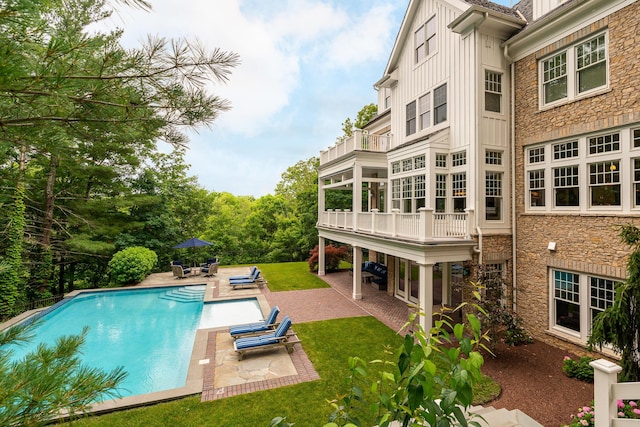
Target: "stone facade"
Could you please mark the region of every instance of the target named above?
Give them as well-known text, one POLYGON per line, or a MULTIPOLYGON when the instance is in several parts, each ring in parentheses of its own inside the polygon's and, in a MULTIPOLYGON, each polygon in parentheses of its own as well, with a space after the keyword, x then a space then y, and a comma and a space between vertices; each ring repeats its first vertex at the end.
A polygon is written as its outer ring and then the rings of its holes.
MULTIPOLYGON (((615 210, 595 213, 529 213, 525 211, 526 193, 525 163, 527 145, 640 123, 640 48, 640 3, 636 2, 621 10, 555 42, 515 63, 515 162, 516 256, 517 274, 516 281, 517 311, 525 322, 525 327, 534 337, 566 348, 569 340, 561 343, 555 335, 550 334, 550 269, 555 268, 611 279, 624 279, 626 275, 625 266, 629 248, 622 244, 618 235, 619 225, 632 223, 640 227, 640 217, 636 214, 616 214, 615 210), (609 89, 592 96, 544 110, 539 109, 538 60, 555 50, 572 44, 597 31, 608 27, 609 89), (549 250, 549 242, 556 242, 555 250, 549 250)), ((574 340, 575 345, 584 342, 579 340, 574 340)), ((632 197, 630 193, 621 197, 632 197)))

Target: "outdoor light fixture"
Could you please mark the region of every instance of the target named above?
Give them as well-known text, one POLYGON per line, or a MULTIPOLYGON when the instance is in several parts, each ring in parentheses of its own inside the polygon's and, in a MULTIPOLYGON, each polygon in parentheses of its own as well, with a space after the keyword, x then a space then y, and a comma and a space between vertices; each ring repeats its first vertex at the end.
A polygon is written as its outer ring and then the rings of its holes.
POLYGON ((549 242, 548 244, 548 248, 546 248, 550 251, 555 251, 556 249, 556 242, 549 242))

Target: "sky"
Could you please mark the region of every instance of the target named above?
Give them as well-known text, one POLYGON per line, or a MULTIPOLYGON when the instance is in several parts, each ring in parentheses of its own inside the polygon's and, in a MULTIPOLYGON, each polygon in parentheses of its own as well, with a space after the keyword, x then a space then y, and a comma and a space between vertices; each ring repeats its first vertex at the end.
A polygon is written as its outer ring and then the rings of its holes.
MULTIPOLYGON (((189 174, 198 178, 199 185, 210 191, 231 193, 237 196, 253 196, 257 198, 274 192, 283 172, 300 161, 316 156, 333 144, 342 134, 342 123, 349 117, 353 122, 362 107, 378 100, 373 84, 382 76, 409 0, 151 0, 152 12, 121 8, 110 18, 112 25, 125 29, 122 42, 125 47, 139 47, 147 35, 198 40, 210 49, 218 48, 239 54, 241 64, 232 69, 229 82, 211 85, 211 92, 231 102, 231 110, 222 113, 210 127, 188 133, 190 140, 185 161, 190 165, 189 174)), ((500 0, 495 3, 509 5, 510 0, 500 0)))

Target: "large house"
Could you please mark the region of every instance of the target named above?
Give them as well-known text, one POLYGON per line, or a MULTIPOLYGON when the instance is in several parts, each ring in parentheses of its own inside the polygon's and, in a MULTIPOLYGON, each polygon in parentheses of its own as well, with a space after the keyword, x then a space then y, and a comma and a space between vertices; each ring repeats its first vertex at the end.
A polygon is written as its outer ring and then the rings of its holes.
MULTIPOLYGON (((524 320, 526 329, 537 338, 551 343, 585 344, 593 315, 611 303, 615 282, 624 279, 627 248, 620 243, 615 226, 640 220, 640 107, 638 103, 640 48, 640 7, 635 0, 523 0, 511 9, 485 0, 411 0, 381 79, 373 84, 378 94, 378 113, 365 128, 339 140, 320 154, 318 231, 320 252, 319 274, 324 274, 324 246, 328 241, 352 245, 354 267, 366 260, 387 266, 386 293, 417 305, 424 311, 423 326, 430 327, 432 310, 440 304, 454 304, 461 298, 454 284, 465 274, 474 275, 474 265, 502 274, 515 310, 524 320), (333 192, 352 194, 350 206, 343 206, 333 192)), ((360 299, 364 273, 353 268, 353 298, 360 299)))

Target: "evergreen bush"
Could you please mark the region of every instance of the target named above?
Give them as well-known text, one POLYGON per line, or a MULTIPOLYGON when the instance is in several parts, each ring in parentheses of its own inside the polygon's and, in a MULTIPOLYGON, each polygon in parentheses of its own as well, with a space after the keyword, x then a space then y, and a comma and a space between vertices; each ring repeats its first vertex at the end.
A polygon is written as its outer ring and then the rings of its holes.
POLYGON ((125 285, 138 283, 144 279, 152 270, 156 264, 158 260, 157 254, 153 251, 147 248, 137 246, 127 248, 116 253, 109 262, 109 267, 113 281, 118 284, 125 285))

